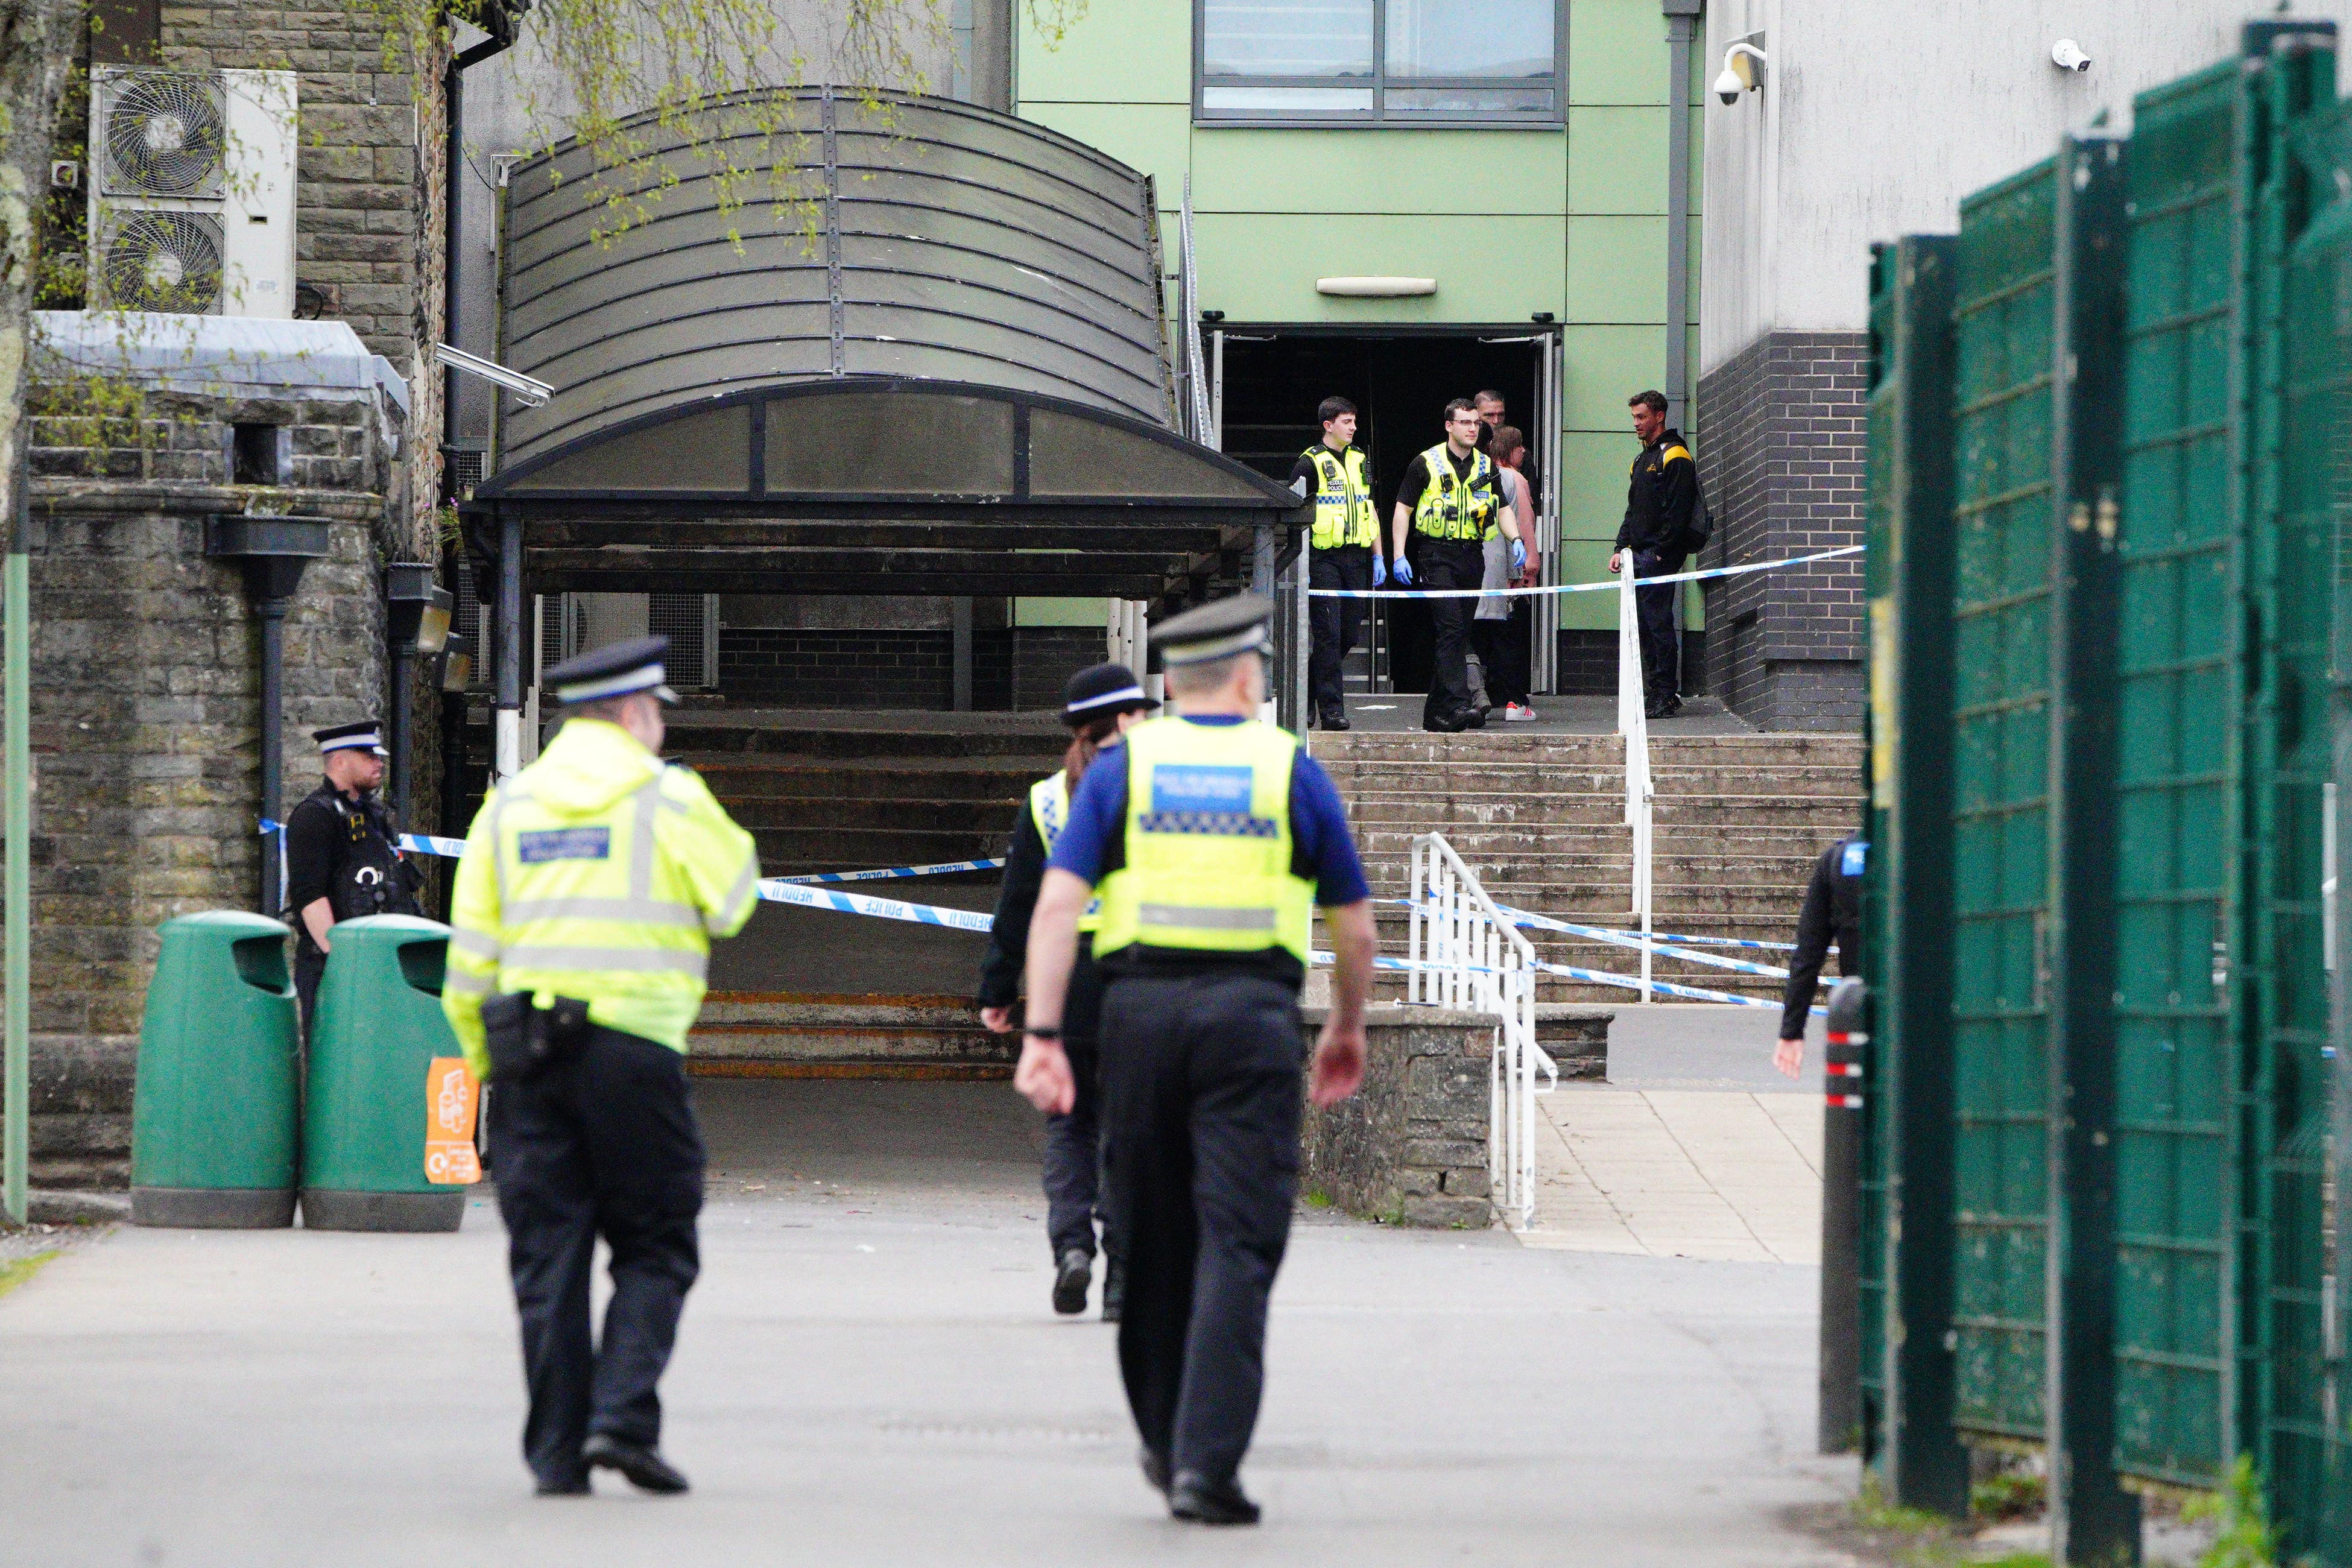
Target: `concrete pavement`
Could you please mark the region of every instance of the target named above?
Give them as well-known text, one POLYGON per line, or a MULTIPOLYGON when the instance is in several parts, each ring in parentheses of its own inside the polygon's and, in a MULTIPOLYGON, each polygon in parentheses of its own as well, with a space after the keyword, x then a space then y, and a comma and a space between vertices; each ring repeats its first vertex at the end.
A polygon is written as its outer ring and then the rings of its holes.
POLYGON ((267 1564, 940 1563, 1105 1564, 1177 1558, 1268 1563, 1499 1563, 1793 1568, 1846 1561, 1782 1522, 1784 1510, 1850 1490, 1853 1467, 1811 1456, 1815 1272, 1796 1265, 1533 1251, 1505 1234, 1411 1233, 1310 1216, 1301 1222, 1275 1304, 1269 1396, 1245 1480, 1269 1510, 1262 1530, 1213 1534, 1173 1525, 1137 1476, 1108 1327, 1050 1316, 1032 1117, 1002 1086, 702 1080, 696 1088, 714 1152, 705 1266, 669 1382, 667 1447, 697 1482, 688 1499, 642 1500, 607 1479, 595 1500, 533 1500, 515 1450, 522 1401, 495 1208, 478 1202, 455 1237, 121 1231, 58 1260, 0 1304, 0 1562, 48 1564, 267 1564))

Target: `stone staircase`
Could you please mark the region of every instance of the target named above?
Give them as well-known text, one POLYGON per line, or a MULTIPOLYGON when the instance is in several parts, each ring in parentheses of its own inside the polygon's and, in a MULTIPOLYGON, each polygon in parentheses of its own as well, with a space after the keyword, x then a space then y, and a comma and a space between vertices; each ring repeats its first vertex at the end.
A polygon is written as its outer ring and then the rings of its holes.
MULTIPOLYGON (((672 721, 667 752, 696 768, 733 816, 756 837, 764 873, 772 876, 978 858, 1001 855, 1029 785, 1059 763, 1068 733, 1052 714, 889 714, 708 709, 682 711, 672 721)), ((892 896, 918 897, 927 879, 867 889, 892 896)))
MULTIPOLYGON (((1377 898, 1401 898, 1409 891, 1411 843, 1419 833, 1441 831, 1497 902, 1581 924, 1624 929, 1631 922, 1632 830, 1623 824, 1622 741, 1612 735, 1425 734, 1361 732, 1313 735, 1313 750, 1339 786, 1353 819, 1377 898)), ((1655 929, 1680 933, 1790 941, 1814 858, 1859 822, 1861 741, 1853 735, 1755 735, 1654 739, 1655 929)), ((1639 952, 1560 933, 1528 931, 1540 958, 1580 967, 1638 974, 1639 952)), ((1653 963, 1655 977, 1735 994, 1777 996, 1779 981, 1663 957, 1653 963)), ((1552 977, 1538 994, 1543 1001, 1631 1001, 1627 990, 1552 977)), ((1381 910, 1383 952, 1406 952, 1406 911, 1381 910)), ((1729 953, 1785 964, 1784 954, 1729 953)), ((1383 977, 1383 991, 1401 991, 1401 978, 1383 977)))

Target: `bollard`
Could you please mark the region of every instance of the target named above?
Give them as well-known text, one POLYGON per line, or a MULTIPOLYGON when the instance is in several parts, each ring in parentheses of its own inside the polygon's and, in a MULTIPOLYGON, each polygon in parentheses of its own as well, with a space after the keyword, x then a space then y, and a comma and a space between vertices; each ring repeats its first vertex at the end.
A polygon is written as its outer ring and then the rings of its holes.
POLYGON ((1868 989, 1859 978, 1842 980, 1832 994, 1826 1034, 1819 1373, 1819 1451, 1824 1454, 1852 1453, 1860 1446, 1862 1421, 1859 1275, 1863 1117, 1868 1031, 1868 989))

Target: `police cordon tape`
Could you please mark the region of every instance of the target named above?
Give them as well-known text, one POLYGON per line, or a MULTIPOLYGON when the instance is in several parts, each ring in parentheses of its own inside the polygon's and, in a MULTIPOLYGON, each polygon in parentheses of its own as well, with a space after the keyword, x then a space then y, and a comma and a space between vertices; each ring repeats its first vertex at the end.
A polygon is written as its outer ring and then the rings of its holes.
MULTIPOLYGON (((1003 857, 944 863, 906 866, 845 872, 814 874, 767 879, 777 884, 814 885, 846 883, 1002 868, 1005 863, 1003 857)), ((463 854, 464 840, 427 835, 409 834, 401 836, 401 848, 446 858, 457 858, 463 854)), ((264 833, 275 825, 265 824, 264 833)))
MULTIPOLYGON (((1377 588, 1373 589, 1308 588, 1308 596, 1369 598, 1439 599, 1553 595, 1618 590, 1621 582, 1615 577, 1601 581, 1507 588, 1414 589, 1377 588)), ((1865 547, 1856 544, 1814 554, 1775 561, 1638 578, 1637 584, 1643 586, 1718 578, 1820 562, 1862 553, 1865 547)))

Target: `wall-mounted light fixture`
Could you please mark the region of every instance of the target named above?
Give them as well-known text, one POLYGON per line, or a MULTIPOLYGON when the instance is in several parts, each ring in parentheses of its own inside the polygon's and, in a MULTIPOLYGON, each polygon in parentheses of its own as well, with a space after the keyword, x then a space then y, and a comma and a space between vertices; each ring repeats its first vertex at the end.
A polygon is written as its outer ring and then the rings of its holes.
POLYGON ((1762 34, 1755 34, 1731 44, 1726 53, 1723 69, 1712 85, 1715 93, 1725 105, 1736 104, 1743 93, 1761 90, 1769 57, 1760 46, 1762 34))
POLYGON ((490 382, 515 394, 520 400, 530 406, 543 405, 556 391, 551 384, 445 343, 436 343, 434 353, 436 362, 445 366, 490 382))
POLYGON ((1433 278, 1386 276, 1321 277, 1316 283, 1317 292, 1328 296, 1368 298, 1394 298, 1434 295, 1438 287, 1433 278))

